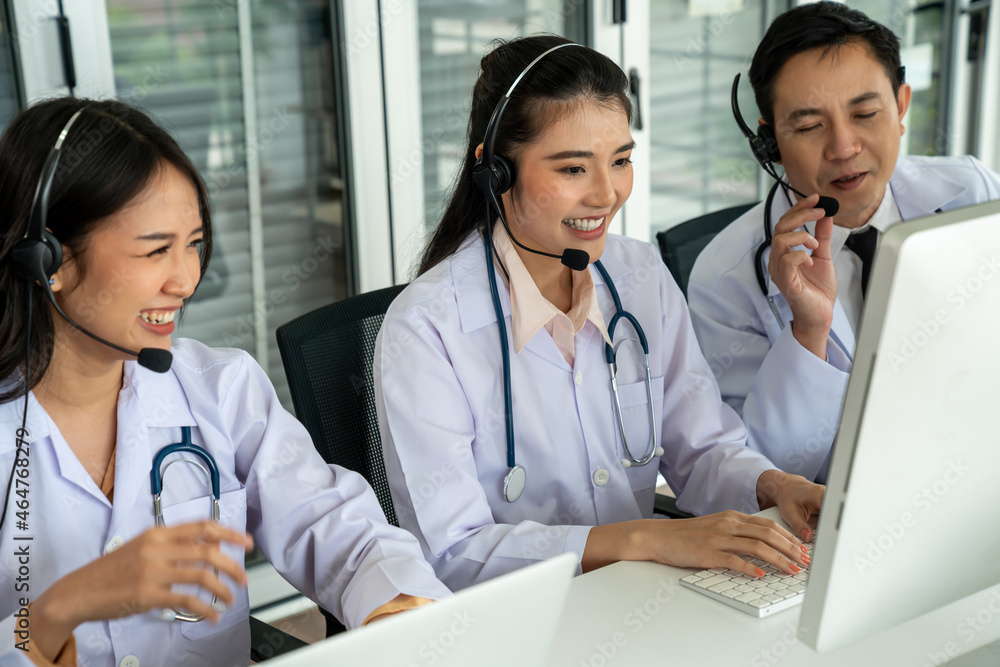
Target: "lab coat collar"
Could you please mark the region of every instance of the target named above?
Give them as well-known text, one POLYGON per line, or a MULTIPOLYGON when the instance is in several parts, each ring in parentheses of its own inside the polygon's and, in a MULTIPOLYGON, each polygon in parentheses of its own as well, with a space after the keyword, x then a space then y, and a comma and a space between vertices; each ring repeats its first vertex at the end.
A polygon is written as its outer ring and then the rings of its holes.
MULTIPOLYGON (((485 259, 484 241, 478 231, 469 235, 450 260, 451 279, 454 286, 463 333, 469 333, 497 321, 490 292, 488 275, 484 269, 485 259)), ((620 290, 619 280, 631 272, 631 268, 619 259, 605 252, 601 260, 610 277, 620 290)), ((500 289, 499 293, 503 315, 507 318, 510 314, 509 292, 505 289, 500 289)), ((591 265, 590 270, 596 288, 604 287, 605 281, 599 272, 591 265)), ((503 277, 495 266, 498 287, 503 284, 503 277)), ((597 289, 599 297, 606 290, 597 289)))
MULTIPOLYGON (((10 425, 11 432, 0 437, 0 456, 17 448, 14 440, 16 428, 20 428, 24 402, 23 395, 8 402, 0 404, 0 423, 10 425)), ((39 406, 32 393, 29 393, 29 405, 27 413, 26 429, 30 435, 29 441, 33 442, 42 437, 48 436, 47 420, 40 418, 39 406)), ((14 384, 14 380, 8 380, 0 382, 0 389, 6 390, 14 384)))
MULTIPOLYGON (((176 375, 170 371, 164 374, 154 373, 131 361, 125 363, 123 388, 119 395, 115 487, 116 507, 121 507, 124 516, 135 503, 150 502, 150 475, 153 452, 166 444, 180 441, 180 427, 196 425, 185 394, 176 375)), ((119 518, 113 515, 112 527, 119 518)))
POLYGON ((934 171, 934 177, 929 179, 922 169, 920 163, 901 158, 890 180, 890 184, 898 208, 903 220, 909 220, 932 214, 960 196, 967 191, 968 187, 960 182, 949 178, 945 170, 934 171))
MULTIPOLYGON (((469 235, 449 261, 449 266, 463 332, 467 334, 495 322, 496 318, 489 286, 489 279, 484 269, 485 263, 485 249, 483 240, 478 231, 469 235)), ((510 303, 509 294, 506 289, 498 289, 502 311, 505 317, 510 316, 510 303)), ((498 288, 503 284, 503 278, 498 269, 494 267, 498 288)))
POLYGON ((141 417, 139 426, 146 429, 157 428, 178 428, 184 426, 197 426, 184 391, 175 373, 171 371, 164 373, 156 373, 142 367, 135 361, 125 362, 125 374, 123 386, 123 393, 127 388, 142 405, 144 414, 134 416, 141 417))
MULTIPOLYGON (((140 491, 149 489, 149 476, 152 460, 149 431, 155 429, 178 428, 176 434, 162 435, 157 439, 179 437, 179 426, 195 426, 195 421, 176 375, 171 372, 164 374, 155 374, 138 366, 137 362, 125 362, 123 384, 118 399, 118 431, 116 445, 115 497, 126 507, 140 500, 140 491)), ((107 503, 107 499, 97 491, 92 479, 68 446, 54 446, 53 434, 56 427, 32 392, 29 399, 26 427, 29 434, 28 440, 32 448, 45 447, 52 448, 60 476, 76 486, 89 492, 107 503)), ((16 399, 0 406, 0 423, 10 424, 19 428, 24 399, 16 399)), ((14 437, 0 439, 0 452, 14 451, 16 445, 14 437)))
MULTIPOLYGON (((29 392, 28 401, 28 407, 25 428, 28 434, 25 440, 31 448, 43 446, 51 437, 52 432, 51 421, 35 397, 33 392, 29 392)), ((0 405, 0 424, 9 425, 10 433, 5 433, 0 440, 0 455, 13 454, 17 447, 17 431, 21 426, 21 421, 23 413, 24 399, 21 397, 0 405)), ((2 385, 6 390, 6 382, 2 385)), ((64 461, 59 461, 61 467, 64 461)))

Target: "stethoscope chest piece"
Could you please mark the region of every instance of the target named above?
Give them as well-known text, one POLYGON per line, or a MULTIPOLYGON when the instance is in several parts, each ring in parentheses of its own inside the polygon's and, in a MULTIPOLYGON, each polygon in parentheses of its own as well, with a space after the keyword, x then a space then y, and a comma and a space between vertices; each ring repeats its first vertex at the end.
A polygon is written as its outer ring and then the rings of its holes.
MULTIPOLYGON (((185 426, 181 428, 182 434, 182 442, 163 447, 154 458, 150 475, 155 526, 165 526, 161 502, 164 477, 168 468, 175 463, 185 463, 193 465, 202 471, 211 487, 211 512, 214 523, 218 524, 220 520, 220 474, 216 462, 210 453, 200 446, 193 444, 191 437, 191 427, 185 426), (201 459, 201 463, 195 460, 182 458, 173 460, 164 465, 164 461, 168 456, 179 453, 190 453, 201 459)), ((175 609, 165 609, 162 613, 163 620, 168 621, 176 620, 187 622, 197 622, 203 620, 204 616, 175 609)), ((218 598, 214 594, 211 603, 216 609, 220 609, 218 598)), ((216 578, 219 570, 213 568, 216 578)))
POLYGON ((514 465, 509 471, 504 480, 504 496, 507 502, 513 503, 520 497, 525 487, 526 481, 526 473, 524 468, 519 465, 514 465))

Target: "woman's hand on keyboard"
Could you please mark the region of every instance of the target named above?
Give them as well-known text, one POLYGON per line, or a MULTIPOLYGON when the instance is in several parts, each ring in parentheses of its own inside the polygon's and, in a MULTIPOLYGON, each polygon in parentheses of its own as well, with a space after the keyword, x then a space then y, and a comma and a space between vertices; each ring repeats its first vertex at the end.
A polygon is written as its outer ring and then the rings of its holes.
POLYGON ((680 520, 653 520, 650 547, 654 550, 649 560, 680 567, 723 567, 752 576, 763 576, 765 572, 743 559, 741 555, 760 559, 787 573, 796 574, 809 562, 801 542, 774 520, 728 511, 717 514, 680 520))
POLYGON ((582 561, 583 570, 588 571, 609 563, 621 560, 646 560, 679 567, 711 568, 716 567, 728 568, 754 577, 764 576, 765 572, 740 556, 754 557, 766 562, 787 573, 796 574, 810 562, 802 543, 774 520, 727 511, 722 513, 687 519, 660 520, 656 519, 630 521, 593 527, 590 533, 582 561))

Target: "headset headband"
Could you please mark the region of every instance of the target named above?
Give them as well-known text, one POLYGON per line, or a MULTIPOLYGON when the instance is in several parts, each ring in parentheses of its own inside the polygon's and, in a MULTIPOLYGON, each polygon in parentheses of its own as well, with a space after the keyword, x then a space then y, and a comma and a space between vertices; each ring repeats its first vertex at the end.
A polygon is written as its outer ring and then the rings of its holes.
POLYGON ((46 223, 50 193, 63 144, 71 127, 83 112, 82 108, 74 113, 61 131, 42 168, 35 194, 24 239, 29 240, 42 241, 46 223))
POLYGON ((494 166, 494 154, 493 150, 501 116, 515 89, 528 72, 541 60, 551 53, 565 47, 574 46, 586 48, 576 43, 563 43, 548 49, 533 59, 514 80, 504 97, 499 101, 488 123, 483 140, 483 161, 491 172, 494 166))

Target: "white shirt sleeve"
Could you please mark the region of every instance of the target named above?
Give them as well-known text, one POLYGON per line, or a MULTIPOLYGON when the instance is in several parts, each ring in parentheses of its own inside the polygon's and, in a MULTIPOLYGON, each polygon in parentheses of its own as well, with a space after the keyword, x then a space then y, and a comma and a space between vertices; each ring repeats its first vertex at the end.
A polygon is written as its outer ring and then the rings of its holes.
POLYGON ((451 593, 437 580, 413 536, 387 523, 373 490, 359 474, 324 462, 315 449, 306 429, 281 406, 265 373, 248 354, 244 356, 243 365, 222 405, 222 412, 229 417, 229 433, 235 445, 237 474, 246 485, 248 529, 270 562, 293 586, 344 621, 347 627, 358 627, 373 610, 402 593, 439 600, 451 593))

